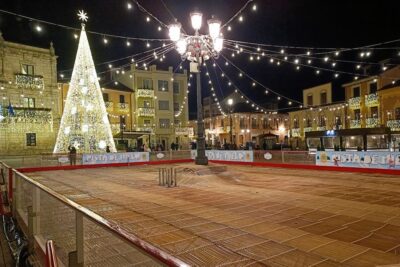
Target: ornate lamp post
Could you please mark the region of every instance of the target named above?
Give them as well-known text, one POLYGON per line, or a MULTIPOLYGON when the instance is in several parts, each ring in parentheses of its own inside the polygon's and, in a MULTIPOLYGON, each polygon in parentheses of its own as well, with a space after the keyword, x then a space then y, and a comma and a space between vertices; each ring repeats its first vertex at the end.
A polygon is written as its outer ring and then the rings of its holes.
POLYGON ((176 48, 183 60, 190 60, 190 71, 196 73, 197 89, 197 126, 198 130, 197 145, 197 156, 194 162, 198 165, 208 165, 208 160, 205 154, 205 145, 204 126, 202 104, 201 89, 200 66, 203 62, 211 58, 218 58, 219 54, 223 46, 223 39, 220 33, 221 22, 218 20, 213 18, 208 21, 209 31, 209 35, 201 35, 199 31, 202 25, 202 13, 198 12, 193 12, 190 14, 191 18, 191 22, 192 26, 195 31, 195 35, 183 35, 181 32, 181 24, 178 22, 169 25, 169 37, 176 44, 176 48))
POLYGON ((232 107, 234 103, 233 99, 231 97, 227 102, 230 108, 230 135, 230 143, 233 148, 233 137, 232 132, 233 128, 232 119, 232 111, 233 113, 232 107))

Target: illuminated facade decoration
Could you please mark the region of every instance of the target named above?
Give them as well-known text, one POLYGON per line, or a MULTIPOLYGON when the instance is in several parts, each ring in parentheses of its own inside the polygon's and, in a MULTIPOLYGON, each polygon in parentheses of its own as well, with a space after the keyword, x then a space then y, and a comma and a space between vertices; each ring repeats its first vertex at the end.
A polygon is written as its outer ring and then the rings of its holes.
POLYGON ((92 153, 105 152, 107 145, 111 152, 117 152, 112 134, 110 124, 94 64, 91 53, 84 25, 83 23, 80 36, 78 49, 66 100, 56 142, 54 149, 54 153, 64 153, 68 151, 68 147, 74 145, 80 153, 92 153))
POLYGON ((54 48, 51 43, 50 48, 41 48, 5 41, 0 32, 0 155, 35 154, 51 151, 54 145, 59 116, 58 96, 59 92, 57 86, 57 59, 54 48))

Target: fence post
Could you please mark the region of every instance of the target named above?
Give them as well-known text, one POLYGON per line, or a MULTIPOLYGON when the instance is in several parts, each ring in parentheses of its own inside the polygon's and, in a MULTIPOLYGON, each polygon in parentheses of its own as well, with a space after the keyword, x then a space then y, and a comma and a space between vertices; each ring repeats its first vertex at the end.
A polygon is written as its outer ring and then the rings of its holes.
POLYGON ((69 266, 72 267, 83 267, 84 265, 84 233, 83 220, 83 216, 79 211, 75 211, 76 223, 76 250, 72 252, 69 253, 69 266))
POLYGON ((13 173, 12 168, 9 168, 8 171, 9 172, 8 175, 8 187, 9 185, 8 191, 9 203, 12 203, 13 197, 13 173))

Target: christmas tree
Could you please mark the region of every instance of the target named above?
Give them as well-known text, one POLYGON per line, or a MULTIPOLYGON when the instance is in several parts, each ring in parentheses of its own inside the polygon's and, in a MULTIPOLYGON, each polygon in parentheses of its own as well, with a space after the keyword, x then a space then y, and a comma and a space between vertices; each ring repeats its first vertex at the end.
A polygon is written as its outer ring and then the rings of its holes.
MULTIPOLYGON (((85 25, 83 22, 82 25, 77 53, 67 96, 54 151, 54 153, 62 153, 68 151, 69 146, 74 146, 80 153, 90 153, 105 152, 107 145, 111 152, 116 152, 115 146, 106 109, 94 64, 85 29, 85 25)), ((82 10, 77 14, 82 22, 87 21, 87 15, 82 10)))

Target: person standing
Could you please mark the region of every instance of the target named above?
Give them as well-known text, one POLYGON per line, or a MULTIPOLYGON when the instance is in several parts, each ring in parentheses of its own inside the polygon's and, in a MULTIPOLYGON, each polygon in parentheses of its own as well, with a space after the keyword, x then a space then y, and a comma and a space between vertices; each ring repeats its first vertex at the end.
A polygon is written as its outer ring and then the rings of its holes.
POLYGON ((110 153, 111 151, 110 152, 110 147, 108 146, 106 146, 106 153, 110 153))
POLYGON ((71 167, 72 165, 76 165, 76 156, 77 152, 75 147, 74 146, 70 146, 68 147, 69 153, 69 159, 71 167))

